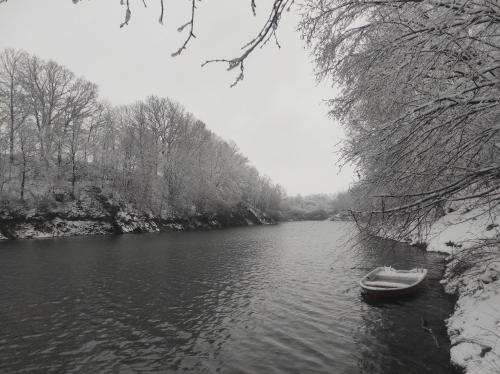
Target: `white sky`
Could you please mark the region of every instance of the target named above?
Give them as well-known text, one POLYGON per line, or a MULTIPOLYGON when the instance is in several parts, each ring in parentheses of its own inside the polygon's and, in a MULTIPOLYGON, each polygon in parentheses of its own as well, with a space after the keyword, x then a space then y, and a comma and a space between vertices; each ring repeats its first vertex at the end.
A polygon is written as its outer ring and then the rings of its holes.
POLYGON ((101 97, 115 104, 127 104, 154 94, 178 101, 216 133, 227 140, 233 140, 259 171, 284 187, 289 194, 345 191, 352 179, 352 170, 346 167, 339 175, 335 146, 343 135, 341 127, 326 115, 328 109, 323 100, 332 98, 336 92, 327 85, 316 85, 311 61, 295 28, 299 18, 292 12, 286 13, 278 31, 280 50, 273 43, 254 53, 247 61, 245 79, 234 88, 229 87, 238 72, 226 72, 226 65, 216 64, 201 69, 200 64, 207 59, 235 57, 243 44, 255 36, 263 23, 270 0, 257 0, 258 18, 251 15, 250 0, 231 0, 203 1, 199 3, 195 29, 196 38, 192 40, 181 56, 173 58, 169 55, 181 46, 185 35, 177 33, 177 28, 188 20, 191 1, 167 0, 164 26, 159 25, 159 0, 146 0, 148 8, 144 8, 141 0, 131 0, 132 17, 128 27, 118 28, 125 15, 119 0, 84 0, 75 6, 71 0, 11 0, 0 5, 0 49, 7 47, 20 48, 46 59, 52 59, 99 85, 101 97))

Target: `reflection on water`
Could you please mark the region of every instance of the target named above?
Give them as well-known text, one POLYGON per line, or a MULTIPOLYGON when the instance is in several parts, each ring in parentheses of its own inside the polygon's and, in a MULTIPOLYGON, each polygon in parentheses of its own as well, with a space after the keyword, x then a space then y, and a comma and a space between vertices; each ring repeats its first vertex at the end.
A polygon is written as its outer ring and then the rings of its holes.
POLYGON ((138 372, 311 373, 453 373, 449 365, 449 345, 443 320, 451 313, 453 302, 443 292, 438 282, 443 268, 442 258, 438 255, 387 243, 373 243, 351 238, 354 229, 349 223, 329 222, 302 222, 272 226, 197 232, 5 242, 0 244, 0 372, 9 372, 37 370, 43 372, 138 372), (375 303, 364 300, 357 283, 368 270, 381 264, 404 268, 419 266, 429 268, 429 274, 424 289, 415 297, 375 303), (439 340, 439 349, 430 334, 422 328, 422 320, 427 321, 439 340))

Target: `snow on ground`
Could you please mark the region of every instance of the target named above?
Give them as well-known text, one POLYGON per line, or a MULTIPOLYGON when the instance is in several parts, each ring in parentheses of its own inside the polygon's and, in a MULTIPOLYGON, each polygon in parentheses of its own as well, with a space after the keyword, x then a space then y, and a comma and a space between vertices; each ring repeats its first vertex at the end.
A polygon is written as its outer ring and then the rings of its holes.
POLYGON ((486 239, 491 239, 497 237, 500 233, 500 209, 493 213, 479 208, 473 209, 463 207, 442 217, 432 225, 427 241, 428 245, 427 250, 442 252, 453 254, 462 249, 470 248, 475 246, 486 239))
POLYGON ((488 212, 478 209, 468 209, 464 207, 456 211, 448 214, 434 223, 428 237, 428 250, 444 252, 451 254, 443 280, 446 292, 456 294, 458 298, 454 312, 447 321, 447 326, 452 345, 451 352, 451 361, 464 368, 467 374, 500 374, 500 248, 491 241, 499 237, 500 211, 488 212))
POLYGON ((27 222, 18 224, 15 228, 16 237, 20 239, 37 238, 47 238, 68 236, 108 234, 113 232, 113 228, 111 224, 107 222, 102 222, 90 220, 81 220, 69 221, 58 218, 46 221, 43 225, 35 225, 27 222))

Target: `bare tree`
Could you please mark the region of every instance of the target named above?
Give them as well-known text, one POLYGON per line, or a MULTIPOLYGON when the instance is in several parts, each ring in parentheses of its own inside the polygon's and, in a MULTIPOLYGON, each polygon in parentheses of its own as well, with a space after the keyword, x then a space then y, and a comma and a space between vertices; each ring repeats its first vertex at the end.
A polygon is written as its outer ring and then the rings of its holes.
POLYGON ((34 145, 36 144, 36 137, 33 126, 26 122, 21 125, 18 132, 19 134, 19 145, 21 153, 20 171, 19 194, 20 199, 23 200, 25 199, 25 195, 26 187, 28 180, 28 176, 36 154, 36 150, 34 145))
POLYGON ((16 132, 26 119, 26 113, 23 109, 24 101, 24 96, 20 86, 19 74, 23 63, 26 58, 26 53, 22 51, 11 49, 6 49, 0 55, 0 116, 7 122, 8 126, 9 152, 9 173, 11 173, 14 162, 14 152, 16 132))
POLYGON ((30 114, 34 119, 38 133, 41 160, 44 163, 46 172, 50 172, 52 168, 54 152, 54 146, 57 145, 57 137, 61 137, 65 130, 65 125, 64 118, 67 112, 68 98, 74 77, 70 71, 63 67, 52 61, 46 62, 34 56, 30 56, 25 64, 22 76, 22 84, 27 96, 27 108, 30 114))

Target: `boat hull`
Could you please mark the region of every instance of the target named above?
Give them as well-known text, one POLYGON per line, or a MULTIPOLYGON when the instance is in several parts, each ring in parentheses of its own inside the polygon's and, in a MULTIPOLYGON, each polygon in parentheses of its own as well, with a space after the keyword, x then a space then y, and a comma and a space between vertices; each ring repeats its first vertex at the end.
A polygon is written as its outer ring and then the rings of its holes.
POLYGON ((362 287, 363 292, 365 296, 372 298, 387 298, 404 296, 414 294, 418 292, 421 288, 422 282, 411 287, 403 289, 397 289, 377 290, 373 290, 362 287))
POLYGON ((359 282, 364 294, 372 298, 385 298, 396 297, 413 294, 418 291, 427 274, 427 270, 417 268, 410 270, 397 270, 390 267, 380 267, 375 269, 363 277, 359 282))

